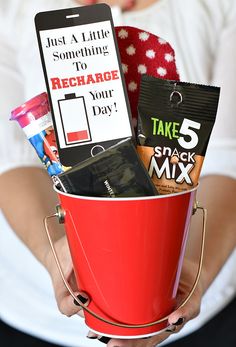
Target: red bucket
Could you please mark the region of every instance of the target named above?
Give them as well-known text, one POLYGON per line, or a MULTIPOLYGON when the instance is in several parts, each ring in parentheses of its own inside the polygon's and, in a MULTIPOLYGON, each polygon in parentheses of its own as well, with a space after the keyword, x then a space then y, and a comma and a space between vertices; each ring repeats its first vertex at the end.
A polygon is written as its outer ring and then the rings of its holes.
POLYGON ((167 327, 167 317, 176 307, 176 298, 186 241, 195 200, 196 188, 188 191, 170 195, 138 198, 100 198, 71 195, 56 190, 59 196, 64 216, 65 228, 73 262, 77 283, 80 290, 88 293, 91 300, 88 307, 89 311, 85 311, 85 322, 90 329, 100 334, 115 337, 135 338, 153 335, 161 331, 167 327))

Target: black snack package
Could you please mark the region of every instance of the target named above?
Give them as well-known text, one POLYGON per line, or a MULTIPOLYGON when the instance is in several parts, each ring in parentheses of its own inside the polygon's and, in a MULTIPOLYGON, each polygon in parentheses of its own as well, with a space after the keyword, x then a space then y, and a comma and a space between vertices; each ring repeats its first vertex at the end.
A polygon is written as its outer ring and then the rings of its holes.
POLYGON ((144 166, 137 152, 132 140, 130 138, 121 141, 117 144, 91 158, 88 159, 77 165, 65 172, 57 176, 55 183, 57 187, 68 193, 78 195, 102 197, 109 197, 113 198, 118 197, 130 197, 149 196, 158 195, 157 191, 144 166))
POLYGON ((138 145, 137 150, 157 189, 160 194, 166 194, 180 192, 192 188, 197 185, 203 162, 209 140, 215 120, 218 105, 220 88, 216 87, 176 81, 165 80, 143 75, 142 78, 138 110, 139 114, 138 119, 138 145))

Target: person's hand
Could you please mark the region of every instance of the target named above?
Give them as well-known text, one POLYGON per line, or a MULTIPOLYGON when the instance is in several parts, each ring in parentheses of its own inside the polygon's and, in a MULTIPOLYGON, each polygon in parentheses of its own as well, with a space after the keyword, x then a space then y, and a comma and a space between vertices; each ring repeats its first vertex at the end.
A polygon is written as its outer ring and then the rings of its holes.
MULTIPOLYGON (((141 339, 110 339, 107 344, 107 347, 153 347, 157 345, 168 338, 171 334, 179 332, 187 322, 195 317, 199 314, 200 310, 200 306, 201 300, 203 293, 203 284, 204 274, 202 270, 201 277, 195 291, 189 301, 183 307, 178 309, 171 314, 170 315, 168 321, 169 325, 166 332, 153 336, 149 338, 141 339)), ((199 265, 189 260, 185 260, 183 265, 179 287, 177 297, 177 307, 180 306, 191 290, 196 276, 198 266, 199 265)), ((99 339, 103 342, 109 339, 99 336, 98 336, 89 331, 88 337, 93 338, 97 337, 99 339)))
MULTIPOLYGON (((102 342, 106 342, 108 347, 153 347, 157 345, 168 338, 171 334, 179 332, 187 322, 195 317, 199 314, 201 299, 203 294, 204 270, 203 270, 198 284, 193 294, 188 302, 182 307, 170 314, 168 321, 168 327, 166 331, 149 338, 131 339, 109 339, 105 337, 96 335, 92 332, 88 332, 88 338, 96 338, 102 342)), ((50 246, 46 252, 46 266, 51 277, 55 293, 56 302, 61 313, 69 317, 75 314, 83 315, 83 309, 75 304, 73 299, 64 285, 57 267, 50 246)), ((84 293, 79 292, 75 279, 72 262, 67 241, 65 235, 58 240, 54 244, 56 250, 65 276, 76 296, 82 294, 82 298, 79 296, 80 300, 84 298, 87 299, 86 305, 90 304, 88 296, 84 293)), ((177 296, 177 307, 180 306, 191 290, 196 276, 198 264, 192 261, 185 259, 182 270, 177 296)))
MULTIPOLYGON (((51 277, 54 290, 55 294, 55 298, 59 309, 61 313, 69 317, 75 314, 78 314, 83 317, 83 312, 81 308, 77 303, 76 305, 73 298, 70 294, 64 284, 58 269, 50 246, 48 248, 45 252, 45 261, 46 267, 51 277)), ((72 262, 68 245, 65 235, 58 240, 54 244, 55 249, 57 253, 60 263, 66 279, 70 285, 74 293, 79 299, 84 304, 88 305, 89 301, 88 296, 84 293, 79 291, 76 282, 72 262)))

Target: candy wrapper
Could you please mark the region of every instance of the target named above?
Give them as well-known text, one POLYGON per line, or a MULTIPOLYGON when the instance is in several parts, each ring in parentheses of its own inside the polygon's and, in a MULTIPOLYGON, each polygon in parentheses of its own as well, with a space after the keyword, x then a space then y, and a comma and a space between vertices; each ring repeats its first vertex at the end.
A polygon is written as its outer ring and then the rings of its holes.
POLYGON ((150 196, 158 194, 154 185, 151 180, 138 155, 134 145, 131 139, 126 139, 111 147, 107 150, 98 154, 94 157, 88 159, 64 173, 59 175, 56 179, 55 182, 58 188, 68 193, 88 196, 109 197, 111 198, 122 197, 150 196))
POLYGON ((57 146, 48 102, 47 93, 44 92, 36 96, 15 109, 11 113, 11 120, 16 120, 23 130, 32 146, 33 146, 38 156, 44 165, 48 172, 50 176, 56 175, 64 171, 64 169, 60 163, 58 155, 57 146))

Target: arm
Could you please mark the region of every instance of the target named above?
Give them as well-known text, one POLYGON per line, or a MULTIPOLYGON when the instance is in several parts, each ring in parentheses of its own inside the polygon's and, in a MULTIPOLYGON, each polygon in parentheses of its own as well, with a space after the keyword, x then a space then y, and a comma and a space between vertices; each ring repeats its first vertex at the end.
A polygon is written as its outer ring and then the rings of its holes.
MULTIPOLYGON (((0 206, 13 230, 49 272, 51 276, 59 309, 65 314, 69 315, 78 312, 79 308, 73 304, 73 300, 67 293, 61 280, 50 251, 43 224, 43 218, 47 215, 55 212, 54 208, 57 203, 57 196, 53 191, 51 181, 30 144, 17 124, 9 121, 10 111, 22 104, 25 100, 24 92, 25 90, 25 82, 24 75, 20 70, 18 58, 18 47, 16 44, 16 33, 19 33, 19 39, 21 39, 20 30, 17 31, 18 26, 12 26, 16 17, 20 12, 17 4, 12 4, 12 8, 8 6, 0 7, 0 45, 1 49, 0 60, 0 92, 1 96, 0 109, 0 206)), ((57 248, 63 249, 61 253, 66 255, 61 259, 65 272, 72 283, 72 287, 76 290, 72 268, 72 265, 63 231, 57 223, 51 225, 55 243, 57 248)), ((35 84, 35 88, 30 90, 31 93, 37 93, 37 89, 40 85, 40 80, 35 84)), ((31 69, 28 71, 35 71, 31 69)))
MULTIPOLYGON (((0 179, 1 201, 2 210, 12 228, 23 242, 25 243, 40 262, 44 265, 46 265, 46 259, 45 259, 48 246, 48 242, 46 234, 43 230, 43 219, 46 215, 54 213, 53 209, 57 203, 57 198, 52 189, 52 184, 44 169, 29 167, 27 168, 19 168, 13 169, 2 174, 0 179)), ((55 240, 58 240, 63 235, 61 230, 55 225, 54 228, 55 240)))
MULTIPOLYGON (((206 176, 201 181, 197 196, 200 203, 207 208, 208 213, 205 251, 203 268, 204 272, 204 291, 208 288, 227 259, 236 246, 236 221, 235 206, 236 180, 232 178, 224 176, 206 176)), ((199 257, 199 250, 196 246, 199 242, 198 230, 200 226, 201 220, 200 213, 193 223, 191 230, 189 246, 187 250, 187 257, 191 258, 195 261, 197 261, 199 257)))
MULTIPOLYGON (((26 167, 24 168, 18 168, 10 170, 0 175, 0 205, 5 216, 14 231, 18 236, 26 245, 37 259, 45 266, 51 277, 59 310, 64 314, 70 316, 78 312, 80 308, 74 305, 73 300, 64 286, 52 255, 48 240, 44 229, 43 220, 45 216, 55 213, 55 207, 58 202, 56 193, 52 190, 52 184, 51 180, 47 174, 46 170, 32 167, 26 167)), ((69 251, 63 228, 57 222, 57 221, 50 223, 51 233, 54 240, 56 249, 57 249, 64 272, 76 294, 78 294, 78 289, 76 285, 69 251)))
MULTIPOLYGON (((203 295, 217 275, 236 246, 236 235, 235 231, 236 225, 235 204, 236 180, 225 176, 213 176, 205 176, 201 181, 198 191, 197 198, 201 205, 207 208, 207 227, 205 247, 202 274, 200 279, 201 295, 203 295)), ((199 260, 199 256, 200 248, 202 223, 201 214, 197 213, 192 219, 189 241, 186 252, 186 261, 196 265, 193 267, 196 268, 199 260)), ((178 312, 172 315, 170 319, 170 323, 175 322, 181 316, 186 318, 187 320, 197 315, 199 308, 192 306, 191 302, 178 312)))

